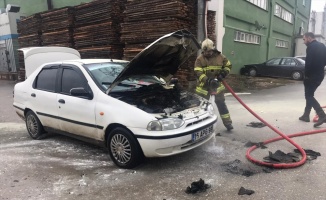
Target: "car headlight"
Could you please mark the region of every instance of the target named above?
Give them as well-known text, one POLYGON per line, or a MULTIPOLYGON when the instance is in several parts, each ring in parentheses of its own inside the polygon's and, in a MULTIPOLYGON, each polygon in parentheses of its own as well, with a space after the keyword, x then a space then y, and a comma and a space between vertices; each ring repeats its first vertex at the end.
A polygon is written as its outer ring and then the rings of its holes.
POLYGON ((208 104, 207 110, 210 115, 214 115, 215 113, 214 114, 214 109, 212 104, 210 104, 209 106, 208 104))
POLYGON ((177 118, 165 118, 163 119, 152 121, 148 124, 147 129, 147 130, 152 131, 158 131, 171 130, 176 129, 180 127, 184 124, 184 120, 177 118))

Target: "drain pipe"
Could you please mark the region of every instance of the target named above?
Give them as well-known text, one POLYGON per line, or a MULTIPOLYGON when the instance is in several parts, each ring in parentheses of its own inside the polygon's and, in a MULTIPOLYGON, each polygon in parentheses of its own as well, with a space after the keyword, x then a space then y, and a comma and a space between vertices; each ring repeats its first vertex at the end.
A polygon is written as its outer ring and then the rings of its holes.
MULTIPOLYGON (((206 38, 207 31, 206 30, 206 14, 207 4, 206 0, 199 0, 197 1, 198 5, 197 10, 198 15, 197 20, 197 40, 201 45, 202 41, 206 38)), ((198 56, 200 53, 200 51, 198 51, 198 56)))
POLYGON ((47 0, 48 10, 52 10, 53 9, 53 5, 52 0, 47 0))

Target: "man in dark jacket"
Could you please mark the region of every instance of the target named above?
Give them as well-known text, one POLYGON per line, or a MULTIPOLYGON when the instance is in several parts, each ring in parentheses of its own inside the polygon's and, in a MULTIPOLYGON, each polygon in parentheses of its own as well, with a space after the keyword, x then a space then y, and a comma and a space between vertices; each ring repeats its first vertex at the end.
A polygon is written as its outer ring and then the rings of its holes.
POLYGON ((319 117, 318 121, 314 125, 315 128, 326 122, 326 115, 324 111, 321 107, 317 100, 313 97, 316 90, 323 80, 324 78, 324 71, 326 51, 325 45, 315 40, 314 34, 310 32, 306 32, 303 37, 304 43, 307 47, 306 51, 305 72, 304 85, 306 104, 305 110, 303 115, 298 119, 302 121, 308 122, 310 121, 309 114, 313 107, 319 117))

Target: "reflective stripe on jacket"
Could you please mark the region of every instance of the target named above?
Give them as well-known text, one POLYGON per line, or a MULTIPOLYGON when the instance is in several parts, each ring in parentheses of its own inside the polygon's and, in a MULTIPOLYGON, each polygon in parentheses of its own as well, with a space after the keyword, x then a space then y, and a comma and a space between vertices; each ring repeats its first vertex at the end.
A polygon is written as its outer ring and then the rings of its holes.
MULTIPOLYGON (((207 95, 208 93, 208 88, 206 84, 207 79, 210 78, 217 78, 217 77, 222 69, 226 71, 229 73, 232 67, 231 63, 230 62, 224 55, 217 51, 215 51, 213 55, 211 57, 207 58, 203 56, 203 54, 199 55, 196 60, 194 69, 197 80, 196 92, 201 94, 203 95, 207 95)), ((220 85, 217 89, 216 93, 218 93, 224 90, 225 88, 223 84, 220 84, 220 85)))

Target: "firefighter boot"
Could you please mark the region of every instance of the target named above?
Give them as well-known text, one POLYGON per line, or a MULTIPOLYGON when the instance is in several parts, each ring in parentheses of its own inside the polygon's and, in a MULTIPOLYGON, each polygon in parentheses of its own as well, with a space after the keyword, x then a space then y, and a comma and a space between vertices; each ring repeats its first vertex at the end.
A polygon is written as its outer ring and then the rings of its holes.
POLYGON ((233 129, 232 122, 232 121, 229 114, 224 114, 226 115, 221 115, 222 120, 225 127, 226 127, 227 131, 229 131, 233 129))
POLYGON ((233 128, 232 124, 228 124, 224 126, 227 128, 227 131, 231 131, 233 128))
POLYGON ((319 117, 318 120, 314 125, 314 127, 317 127, 324 123, 326 123, 326 115, 324 111, 321 111, 317 113, 318 117, 319 117))

